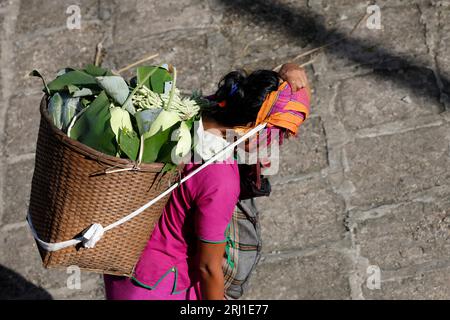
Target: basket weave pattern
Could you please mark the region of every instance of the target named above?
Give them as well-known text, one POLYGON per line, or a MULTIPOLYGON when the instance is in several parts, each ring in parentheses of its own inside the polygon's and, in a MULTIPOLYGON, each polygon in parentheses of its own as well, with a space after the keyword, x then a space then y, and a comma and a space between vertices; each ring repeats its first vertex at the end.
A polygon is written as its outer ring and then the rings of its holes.
MULTIPOLYGON (((93 223, 99 223, 104 227, 122 218, 157 196, 175 182, 176 174, 161 174, 162 164, 140 164, 140 171, 127 171, 96 175, 92 174, 113 166, 124 167, 134 166, 132 161, 106 155, 70 138, 60 130, 54 126, 47 112, 47 100, 45 96, 40 105, 41 118, 36 151, 35 166, 32 182, 29 210, 32 222, 40 239, 46 242, 59 242, 74 238, 93 223)), ((48 252, 38 246, 45 267, 62 267, 76 265, 82 269, 94 272, 130 276, 136 263, 161 215, 169 196, 168 195, 137 216, 125 223, 106 232, 101 240, 91 249, 75 246, 52 252, 48 252)))

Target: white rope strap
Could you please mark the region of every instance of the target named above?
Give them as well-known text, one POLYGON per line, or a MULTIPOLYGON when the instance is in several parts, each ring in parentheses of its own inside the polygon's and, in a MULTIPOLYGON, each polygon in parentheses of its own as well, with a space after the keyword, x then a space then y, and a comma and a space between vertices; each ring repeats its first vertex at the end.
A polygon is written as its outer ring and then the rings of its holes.
POLYGON ((87 230, 83 232, 82 236, 69 240, 56 243, 50 243, 42 241, 38 236, 36 231, 33 226, 29 210, 28 209, 27 220, 33 236, 41 247, 47 251, 56 251, 82 243, 83 246, 87 248, 93 248, 102 237, 104 233, 124 223, 137 216, 158 201, 166 196, 176 188, 191 178, 209 165, 223 156, 230 150, 259 132, 266 127, 266 123, 263 123, 254 128, 233 143, 229 145, 216 154, 199 167, 193 171, 188 175, 159 195, 138 209, 117 221, 105 227, 97 223, 93 223, 87 230))

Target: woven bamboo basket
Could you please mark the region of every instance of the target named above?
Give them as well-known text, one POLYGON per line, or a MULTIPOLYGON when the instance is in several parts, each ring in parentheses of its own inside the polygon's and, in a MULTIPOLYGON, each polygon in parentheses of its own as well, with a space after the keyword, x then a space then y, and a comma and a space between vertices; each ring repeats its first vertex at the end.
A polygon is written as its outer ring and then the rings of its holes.
MULTIPOLYGON (((39 238, 50 243, 65 241, 80 235, 81 231, 87 229, 91 224, 96 223, 106 226, 129 214, 160 194, 176 181, 176 174, 162 173, 163 163, 140 164, 140 170, 116 172, 105 174, 95 174, 107 168, 116 167, 130 167, 135 163, 130 160, 113 157, 97 151, 77 141, 71 139, 54 125, 47 111, 47 97, 43 96, 40 106, 41 118, 36 150, 35 167, 32 182, 29 209, 30 217, 39 238)), ((48 252, 38 245, 40 254, 45 267, 64 267, 75 265, 84 270, 101 273, 130 276, 161 214, 169 196, 166 196, 137 216, 123 224, 106 232, 93 249, 80 246, 69 247, 58 251, 48 252)))

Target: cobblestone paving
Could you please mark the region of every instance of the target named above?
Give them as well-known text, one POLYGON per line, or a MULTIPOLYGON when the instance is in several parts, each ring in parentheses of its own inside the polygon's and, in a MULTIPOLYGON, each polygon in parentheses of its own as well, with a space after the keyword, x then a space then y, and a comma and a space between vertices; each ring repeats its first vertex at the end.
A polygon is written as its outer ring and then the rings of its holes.
POLYGON ((37 69, 50 79, 61 66, 80 66, 92 62, 96 44, 102 40, 107 53, 103 65, 117 69, 147 54, 156 52, 179 68, 179 86, 186 90, 202 88, 205 93, 211 92, 221 75, 235 68, 271 68, 315 47, 341 39, 341 41, 300 61, 314 60, 307 68, 314 87, 313 111, 310 120, 302 127, 299 139, 289 142, 282 151, 281 172, 273 178, 273 196, 258 200, 263 228, 264 256, 252 279, 246 299, 394 299, 413 298, 450 299, 450 110, 450 1, 376 1, 381 8, 382 30, 370 29, 363 22, 353 33, 349 33, 366 12, 370 1, 352 0, 271 0, 188 0, 144 1, 75 0, 70 3, 79 5, 82 17, 80 30, 69 30, 66 26, 68 4, 62 1, 40 0, 0 0, 0 138, 0 296, 4 298, 104 299, 101 276, 83 272, 81 290, 68 290, 66 271, 45 270, 41 265, 37 249, 24 220, 29 197, 38 127, 41 83, 26 76, 33 69, 37 69), (378 290, 367 284, 371 274, 371 265, 381 270, 381 286, 378 290))

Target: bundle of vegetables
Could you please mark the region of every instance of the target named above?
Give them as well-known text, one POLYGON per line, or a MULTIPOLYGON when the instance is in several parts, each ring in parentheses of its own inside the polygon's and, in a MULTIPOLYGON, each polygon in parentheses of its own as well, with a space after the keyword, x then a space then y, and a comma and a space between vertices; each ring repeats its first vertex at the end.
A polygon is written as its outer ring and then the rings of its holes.
POLYGON ((33 71, 31 75, 40 77, 44 84, 44 90, 49 97, 48 111, 55 125, 71 138, 106 154, 145 163, 161 162, 166 164, 164 171, 175 167, 174 154, 179 159, 187 155, 192 148, 192 124, 199 116, 200 108, 207 106, 208 102, 196 93, 189 97, 182 98, 176 86, 176 69, 169 70, 168 65, 137 67, 137 76, 130 80, 130 85, 120 76, 109 70, 92 65, 80 70, 67 68, 59 71, 55 80, 47 84, 38 71, 33 71))

